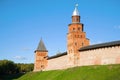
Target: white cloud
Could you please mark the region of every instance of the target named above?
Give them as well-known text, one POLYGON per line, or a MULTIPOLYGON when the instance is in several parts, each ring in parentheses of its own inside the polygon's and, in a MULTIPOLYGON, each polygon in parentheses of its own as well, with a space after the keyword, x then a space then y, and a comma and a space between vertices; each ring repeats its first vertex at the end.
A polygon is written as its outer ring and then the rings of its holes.
POLYGON ((13 59, 22 60, 26 60, 28 58, 21 56, 16 56, 12 58, 15 58, 13 59))

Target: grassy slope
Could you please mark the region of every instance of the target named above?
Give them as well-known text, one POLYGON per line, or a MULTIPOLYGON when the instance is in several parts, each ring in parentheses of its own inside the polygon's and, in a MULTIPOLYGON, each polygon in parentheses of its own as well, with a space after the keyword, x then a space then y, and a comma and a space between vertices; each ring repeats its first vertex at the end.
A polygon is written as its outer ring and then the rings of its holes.
POLYGON ((110 65, 104 66, 106 65, 102 66, 89 66, 79 67, 71 68, 64 70, 55 70, 51 71, 37 72, 31 72, 24 75, 17 79, 15 80, 120 80, 120 64, 118 65, 110 65))
POLYGON ((91 66, 77 67, 64 70, 55 70, 51 71, 39 72, 34 72, 28 73, 18 79, 19 80, 120 80, 120 65, 109 65, 105 66, 105 65, 103 66, 91 66))

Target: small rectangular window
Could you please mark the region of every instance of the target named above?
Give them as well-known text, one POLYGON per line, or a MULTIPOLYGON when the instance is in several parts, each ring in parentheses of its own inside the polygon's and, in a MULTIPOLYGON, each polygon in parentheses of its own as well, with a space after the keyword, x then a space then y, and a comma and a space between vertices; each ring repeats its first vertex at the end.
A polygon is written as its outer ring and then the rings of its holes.
POLYGON ((84 46, 84 43, 82 43, 82 46, 84 46))

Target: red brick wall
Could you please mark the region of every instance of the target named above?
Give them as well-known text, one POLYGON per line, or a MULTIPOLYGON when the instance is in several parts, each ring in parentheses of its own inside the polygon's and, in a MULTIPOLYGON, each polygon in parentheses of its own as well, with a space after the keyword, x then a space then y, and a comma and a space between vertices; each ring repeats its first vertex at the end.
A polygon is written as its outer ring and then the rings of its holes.
POLYGON ((48 61, 48 65, 45 70, 51 70, 62 69, 66 69, 68 65, 67 66, 68 62, 68 56, 66 55, 56 58, 50 59, 48 61))
POLYGON ((87 46, 89 45, 89 41, 86 37, 86 34, 83 30, 83 24, 79 23, 74 23, 76 24, 70 24, 68 29, 67 40, 67 51, 69 58, 68 57, 69 63, 69 65, 74 65, 72 64, 76 65, 78 63, 78 59, 80 59, 79 52, 78 50, 82 47, 87 46))
POLYGON ((34 67, 34 71, 40 71, 46 68, 47 64, 48 64, 47 57, 48 53, 46 52, 36 51, 35 54, 35 60, 34 67))
POLYGON ((85 51, 81 51, 80 53, 80 57, 79 66, 88 65, 99 65, 114 64, 120 64, 120 46, 115 46, 113 47, 108 47, 96 49, 85 51))

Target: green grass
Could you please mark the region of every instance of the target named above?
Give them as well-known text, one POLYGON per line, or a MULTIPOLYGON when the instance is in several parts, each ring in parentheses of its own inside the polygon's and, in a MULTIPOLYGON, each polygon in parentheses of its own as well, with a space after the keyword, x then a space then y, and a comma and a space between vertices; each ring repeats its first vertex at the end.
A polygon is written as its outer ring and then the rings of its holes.
POLYGON ((36 72, 30 72, 22 76, 17 79, 14 80, 120 80, 120 64, 118 65, 111 65, 95 66, 89 66, 77 67, 71 68, 64 70, 54 70, 50 71, 36 72))

